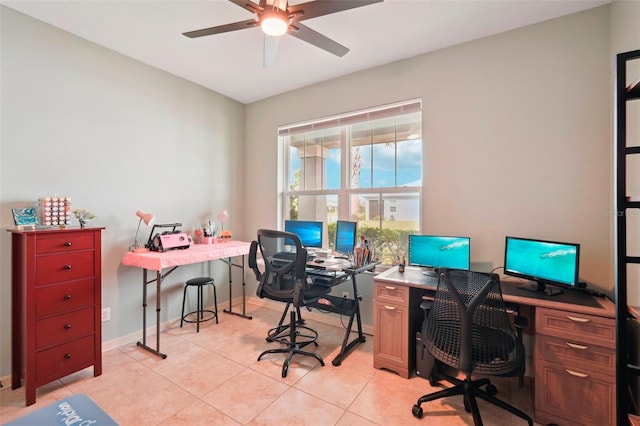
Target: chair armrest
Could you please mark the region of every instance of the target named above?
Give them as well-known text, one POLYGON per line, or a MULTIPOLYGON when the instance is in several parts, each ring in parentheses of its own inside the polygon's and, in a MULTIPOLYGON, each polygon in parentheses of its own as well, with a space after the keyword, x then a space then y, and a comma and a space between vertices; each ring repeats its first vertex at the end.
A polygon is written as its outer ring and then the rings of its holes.
POLYGON ((252 270, 256 276, 256 280, 260 281, 262 277, 262 272, 258 269, 257 260, 257 256, 258 242, 254 240, 251 242, 248 260, 248 265, 252 270))

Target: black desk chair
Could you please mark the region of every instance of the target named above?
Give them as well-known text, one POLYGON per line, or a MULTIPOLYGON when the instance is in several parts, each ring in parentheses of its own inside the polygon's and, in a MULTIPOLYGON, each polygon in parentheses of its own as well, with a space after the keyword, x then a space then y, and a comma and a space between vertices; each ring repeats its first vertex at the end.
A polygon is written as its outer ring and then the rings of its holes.
POLYGON ((497 391, 488 378, 472 379, 472 374, 478 374, 494 376, 520 376, 524 370, 525 355, 520 332, 516 333, 511 323, 502 298, 498 275, 459 270, 442 270, 423 337, 422 343, 435 359, 436 363, 429 380, 433 384, 442 377, 455 386, 420 397, 412 409, 414 417, 421 418, 424 413, 420 404, 448 396, 463 395, 465 410, 472 413, 475 426, 483 425, 477 403, 476 396, 498 406, 527 421, 532 426, 534 422, 527 414, 495 397, 497 391), (440 372, 437 366, 442 364, 465 374, 464 380, 440 372), (486 385, 486 391, 480 388, 486 385))
POLYGON ((299 237, 295 234, 281 231, 260 229, 257 233, 257 240, 251 243, 248 263, 259 282, 257 293, 258 297, 279 301, 292 306, 288 328, 289 334, 282 333, 282 325, 276 326, 269 331, 267 340, 285 344, 285 348, 271 349, 263 351, 258 358, 259 362, 264 355, 272 353, 283 353, 287 354, 282 370, 282 378, 286 377, 290 363, 294 355, 303 355, 315 358, 324 367, 324 361, 318 354, 304 350, 305 346, 316 342, 318 335, 316 331, 308 327, 297 324, 296 315, 300 307, 307 306, 330 292, 330 288, 319 286, 314 286, 307 281, 306 274, 307 251, 301 245, 299 237), (266 265, 264 272, 260 271, 257 260, 258 248, 266 265), (284 256, 286 245, 288 250, 284 256))

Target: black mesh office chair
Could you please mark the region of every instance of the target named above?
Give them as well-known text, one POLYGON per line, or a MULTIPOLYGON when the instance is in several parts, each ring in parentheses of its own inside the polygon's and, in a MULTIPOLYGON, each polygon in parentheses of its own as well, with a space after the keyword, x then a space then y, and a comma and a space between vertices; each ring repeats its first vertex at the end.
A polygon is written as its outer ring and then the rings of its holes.
POLYGON ((330 288, 319 286, 313 286, 306 278, 306 271, 307 251, 301 245, 299 237, 295 234, 282 231, 259 229, 257 233, 257 240, 251 243, 248 262, 249 266, 254 272, 259 283, 257 290, 257 295, 262 298, 266 298, 290 304, 290 320, 288 326, 288 334, 282 333, 282 325, 276 326, 269 331, 267 340, 285 344, 285 348, 270 349, 263 351, 258 358, 259 362, 264 355, 272 353, 286 353, 287 357, 282 368, 282 378, 286 377, 290 363, 294 355, 298 354, 313 357, 324 367, 323 358, 315 353, 304 350, 305 346, 316 342, 318 335, 316 331, 310 328, 296 323, 296 314, 300 308, 318 300, 322 296, 328 294, 330 288), (266 266, 264 272, 259 270, 257 258, 258 249, 266 266))
POLYGON ((496 389, 487 378, 472 380, 472 374, 499 376, 520 376, 524 370, 525 355, 520 332, 516 333, 506 312, 500 288, 499 277, 495 274, 458 270, 442 270, 422 341, 428 351, 432 354, 436 361, 430 380, 432 384, 442 378, 455 386, 420 397, 412 409, 414 417, 421 418, 424 413, 420 404, 448 396, 463 395, 465 410, 472 413, 475 426, 483 425, 476 399, 477 397, 496 405, 527 421, 529 425, 533 425, 532 419, 522 411, 495 397, 496 389), (463 373, 466 377, 462 380, 439 371, 438 366, 442 364, 463 373))

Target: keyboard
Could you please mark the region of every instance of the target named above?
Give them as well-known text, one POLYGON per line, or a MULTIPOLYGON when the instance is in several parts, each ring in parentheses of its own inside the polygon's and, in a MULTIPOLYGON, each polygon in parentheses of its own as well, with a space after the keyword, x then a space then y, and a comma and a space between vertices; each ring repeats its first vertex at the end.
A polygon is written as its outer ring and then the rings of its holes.
MULTIPOLYGON (((283 252, 277 252, 274 256, 274 258, 284 260, 291 261, 295 260, 297 256, 297 252, 285 251, 281 251, 283 252)), ((308 262, 316 258, 316 255, 311 253, 307 253, 307 262, 308 262)))

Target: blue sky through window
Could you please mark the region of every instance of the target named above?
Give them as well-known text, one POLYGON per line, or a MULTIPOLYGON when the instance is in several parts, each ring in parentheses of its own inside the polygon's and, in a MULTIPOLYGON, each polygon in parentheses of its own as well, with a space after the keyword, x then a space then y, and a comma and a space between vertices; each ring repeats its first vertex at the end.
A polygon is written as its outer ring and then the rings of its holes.
MULTIPOLYGON (((421 180, 422 139, 416 139, 398 142, 397 171, 397 184, 395 180, 395 150, 396 144, 381 144, 360 146, 361 166, 360 173, 359 188, 384 187, 404 186, 409 184, 417 185, 421 180)), ((341 188, 340 149, 331 149, 325 161, 326 175, 326 189, 336 190, 341 188)), ((294 150, 290 158, 291 171, 300 170, 301 160, 294 150)), ((295 176, 290 173, 290 185, 294 182, 295 176)))

